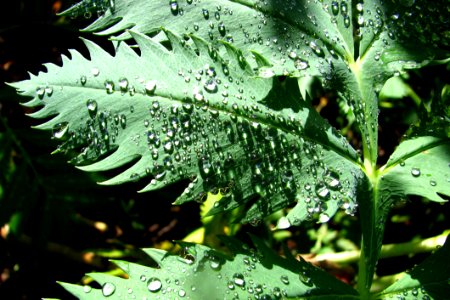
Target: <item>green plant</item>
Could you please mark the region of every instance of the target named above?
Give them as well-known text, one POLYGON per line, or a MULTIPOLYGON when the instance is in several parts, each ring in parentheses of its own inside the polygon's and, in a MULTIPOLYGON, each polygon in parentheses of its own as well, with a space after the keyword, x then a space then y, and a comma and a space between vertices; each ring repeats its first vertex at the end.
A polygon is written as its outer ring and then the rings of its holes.
POLYGON ((378 143, 378 95, 388 78, 434 62, 447 63, 449 36, 446 15, 450 9, 448 1, 276 1, 203 1, 85 0, 63 13, 72 16, 103 13, 87 30, 111 37, 114 47, 114 56, 86 39, 90 59, 71 49, 71 58, 63 57, 63 66, 46 65, 48 71, 12 85, 31 100, 23 105, 41 108, 30 116, 47 120, 36 128, 53 130, 53 137, 62 142, 57 151, 66 152, 73 157, 72 162, 84 171, 104 171, 127 167, 102 184, 118 184, 132 181, 149 183, 140 191, 151 191, 181 180, 189 180, 185 191, 174 203, 181 204, 190 201, 204 202, 207 198, 214 199, 209 215, 232 211, 238 220, 256 225, 264 218, 282 209, 289 208, 287 215, 279 218, 279 227, 292 226, 314 219, 325 224, 341 208, 350 214, 360 213, 362 239, 357 290, 352 288, 305 262, 278 257, 257 238, 253 238, 256 250, 227 237, 222 239, 232 255, 226 255, 205 246, 183 243, 183 258, 153 249, 146 251, 162 268, 157 269, 119 261, 118 265, 130 276, 128 280, 101 274, 89 274, 103 286, 101 290, 65 284, 66 289, 82 299, 98 299, 101 295, 113 298, 152 298, 203 297, 272 299, 285 298, 355 299, 424 298, 442 299, 449 291, 448 244, 397 282, 380 293, 371 294, 370 289, 381 249, 386 217, 393 204, 409 195, 418 195, 440 203, 449 195, 449 134, 448 87, 421 106, 420 122, 411 128, 384 166, 377 167, 378 143), (362 156, 313 108, 312 99, 317 87, 312 79, 318 79, 322 87, 337 94, 350 119, 354 121, 361 135, 362 156))

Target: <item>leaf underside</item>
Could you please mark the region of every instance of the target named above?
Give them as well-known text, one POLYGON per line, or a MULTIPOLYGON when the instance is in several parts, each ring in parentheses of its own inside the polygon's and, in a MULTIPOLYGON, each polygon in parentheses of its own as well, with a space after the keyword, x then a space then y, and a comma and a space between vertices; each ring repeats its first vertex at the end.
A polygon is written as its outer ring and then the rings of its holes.
POLYGON ((224 242, 231 251, 233 255, 226 255, 205 246, 183 243, 184 252, 183 256, 173 255, 159 249, 149 249, 143 250, 158 263, 159 269, 152 268, 132 263, 121 261, 114 261, 128 276, 128 280, 100 273, 87 274, 101 285, 103 289, 94 289, 65 283, 61 283, 65 289, 81 299, 100 299, 107 295, 109 299, 164 299, 216 299, 233 298, 244 299, 248 297, 262 299, 276 299, 306 296, 306 299, 313 299, 317 295, 321 295, 322 299, 357 299, 356 291, 349 286, 339 281, 323 271, 303 261, 297 261, 293 257, 283 258, 277 255, 260 240, 253 238, 256 250, 231 238, 223 238, 224 242))

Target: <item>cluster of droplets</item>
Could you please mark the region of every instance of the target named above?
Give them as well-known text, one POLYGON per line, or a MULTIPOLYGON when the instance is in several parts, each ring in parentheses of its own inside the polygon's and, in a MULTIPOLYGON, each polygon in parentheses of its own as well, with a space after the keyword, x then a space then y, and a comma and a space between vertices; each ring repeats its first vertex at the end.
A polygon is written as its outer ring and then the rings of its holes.
MULTIPOLYGON (((309 14, 307 19, 295 17, 300 14, 307 14, 308 8, 304 7, 295 1, 290 1, 277 8, 282 10, 281 14, 292 21, 291 25, 281 21, 277 15, 266 1, 256 1, 254 10, 250 16, 248 11, 236 9, 232 3, 227 6, 216 5, 192 1, 187 4, 172 0, 169 4, 172 14, 176 16, 193 16, 195 21, 184 27, 186 33, 199 35, 214 43, 218 40, 224 40, 230 43, 234 43, 237 47, 249 48, 260 52, 276 62, 277 72, 282 72, 286 74, 301 72, 313 67, 313 73, 319 73, 325 77, 331 77, 332 60, 339 57, 335 52, 334 48, 343 48, 341 40, 338 35, 333 34, 327 29, 320 28, 315 16, 309 14), (305 34, 304 32, 323 30, 319 38, 305 34), (296 27, 309 29, 306 31, 300 30, 296 27), (235 22, 240 19, 246 22, 235 22), (313 65, 308 61, 314 61, 313 65)), ((346 15, 345 4, 343 4, 342 14, 346 15)), ((314 2, 309 5, 322 5, 314 2)), ((348 14, 345 18, 349 20, 348 14)))
POLYGON ((80 2, 73 6, 68 10, 64 13, 73 18, 77 17, 82 16, 87 19, 90 19, 95 14, 98 18, 102 15, 108 10, 114 13, 115 7, 115 0, 85 0, 80 2))

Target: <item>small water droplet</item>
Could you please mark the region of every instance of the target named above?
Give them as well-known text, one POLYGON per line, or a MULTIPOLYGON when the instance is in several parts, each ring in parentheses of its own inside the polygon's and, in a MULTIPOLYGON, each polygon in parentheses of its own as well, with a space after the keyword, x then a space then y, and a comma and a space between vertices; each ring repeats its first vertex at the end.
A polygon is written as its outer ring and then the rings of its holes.
POLYGON ((283 274, 280 278, 281 282, 287 285, 289 284, 289 280, 288 276, 284 275, 283 274))
POLYGON ((107 94, 112 94, 114 91, 114 83, 110 80, 106 80, 104 83, 104 84, 107 94))
POLYGON ((93 68, 92 67, 91 72, 94 77, 96 77, 100 74, 100 70, 97 68, 93 68))
POLYGON ((82 85, 85 85, 87 81, 87 77, 83 75, 83 76, 80 77, 80 81, 82 85))
POLYGON ((84 286, 83 287, 83 291, 86 293, 90 293, 92 289, 91 286, 86 285, 84 286))
POLYGON ((87 100, 86 104, 88 111, 89 114, 91 118, 95 118, 97 113, 98 106, 96 101, 92 99, 88 99, 90 100, 87 100))
POLYGON ((223 22, 220 22, 218 26, 218 30, 221 35, 221 36, 225 36, 226 32, 225 25, 224 26, 223 22))
POLYGON ((122 78, 120 79, 119 80, 119 87, 122 92, 126 92, 127 91, 129 82, 128 81, 126 78, 122 78))
POLYGON ((209 19, 209 11, 206 9, 202 9, 202 13, 204 18, 207 19, 209 19))
POLYGON ((154 80, 150 80, 152 81, 148 81, 145 86, 145 90, 148 95, 153 95, 156 89, 156 81, 154 80))
POLYGON ((432 180, 430 181, 430 185, 434 187, 435 186, 437 185, 436 181, 432 180))
POLYGON ((149 291, 153 292, 157 292, 161 289, 162 285, 161 281, 157 278, 153 277, 152 278, 151 277, 147 283, 147 286, 149 290, 149 291))
POLYGON ((412 168, 411 171, 412 176, 417 177, 419 177, 421 174, 421 172, 419 168, 412 168))
POLYGON ((109 297, 109 296, 113 295, 116 289, 116 287, 113 283, 107 282, 103 285, 102 289, 102 293, 105 297, 109 297))

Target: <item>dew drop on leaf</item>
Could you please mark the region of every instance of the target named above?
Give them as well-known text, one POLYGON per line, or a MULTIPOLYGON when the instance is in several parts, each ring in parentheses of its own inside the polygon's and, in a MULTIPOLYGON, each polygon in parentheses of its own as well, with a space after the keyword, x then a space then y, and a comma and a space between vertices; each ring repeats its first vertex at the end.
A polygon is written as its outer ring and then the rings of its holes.
POLYGON ((173 15, 178 15, 179 11, 179 6, 177 1, 175 0, 171 0, 170 3, 170 9, 173 15))
POLYGON ((88 111, 89 114, 91 118, 95 118, 97 114, 97 112, 98 106, 96 101, 92 99, 88 99, 90 100, 87 100, 86 104, 88 111))
POLYGON ((211 78, 212 79, 209 79, 205 82, 204 87, 205 90, 210 93, 216 93, 218 90, 218 86, 215 79, 211 78))
POLYGON ((92 67, 91 72, 94 77, 96 77, 100 74, 100 70, 97 68, 93 68, 92 67))
POLYGON ((437 185, 436 181, 432 180, 430 182, 431 187, 432 186, 436 186, 437 185))
POLYGON ((105 297, 109 297, 109 296, 113 295, 116 289, 116 286, 112 283, 108 282, 104 284, 102 288, 102 293, 105 297))
POLYGON ((122 92, 126 92, 128 88, 128 84, 129 84, 127 79, 126 78, 123 78, 119 79, 119 87, 122 92))
POLYGON ((104 83, 104 84, 107 94, 112 94, 114 91, 114 83, 110 80, 106 80, 104 83))
POLYGON ((147 283, 148 290, 152 292, 157 292, 161 289, 162 285, 162 281, 157 278, 153 277, 149 279, 147 283))
POLYGON ((327 214, 323 213, 321 214, 320 214, 319 218, 319 222, 321 223, 325 223, 329 221, 330 219, 330 218, 327 214))
POLYGON ((202 12, 203 16, 206 20, 209 19, 209 11, 206 9, 202 9, 202 12))
POLYGON ((92 289, 91 286, 87 285, 83 286, 83 291, 86 293, 90 293, 92 289))
POLYGON ((226 32, 225 25, 224 26, 223 22, 220 22, 218 26, 218 30, 221 35, 221 36, 225 36, 226 32))
POLYGON ((84 75, 80 77, 80 81, 82 85, 85 85, 87 81, 86 75, 85 77, 84 75))
POLYGON ((36 93, 39 99, 43 99, 43 98, 45 94, 45 89, 41 87, 39 87, 36 89, 36 93))
POLYGON ((282 283, 287 285, 289 284, 289 280, 288 276, 284 275, 283 274, 280 278, 280 279, 282 283))
POLYGON ((339 11, 339 5, 337 1, 332 1, 331 5, 331 9, 334 16, 335 14, 335 16, 338 15, 339 11))
POLYGON ((421 172, 419 168, 412 168, 411 171, 412 176, 417 177, 419 177, 421 174, 421 172))
POLYGON ((55 125, 52 130, 53 130, 53 137, 57 139, 61 139, 65 135, 68 130, 69 126, 68 127, 68 122, 63 122, 55 125))
POLYGON ((148 95, 153 95, 156 89, 156 81, 154 80, 150 80, 152 81, 148 81, 145 86, 145 90, 148 95))
POLYGON ((233 276, 234 285, 235 283, 238 286, 243 287, 245 284, 244 276, 240 273, 235 273, 233 276))

